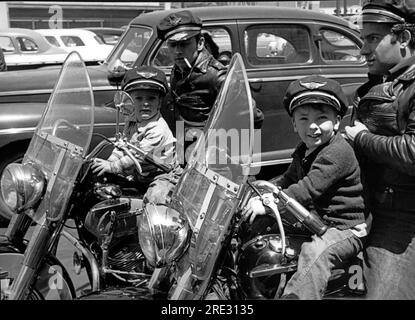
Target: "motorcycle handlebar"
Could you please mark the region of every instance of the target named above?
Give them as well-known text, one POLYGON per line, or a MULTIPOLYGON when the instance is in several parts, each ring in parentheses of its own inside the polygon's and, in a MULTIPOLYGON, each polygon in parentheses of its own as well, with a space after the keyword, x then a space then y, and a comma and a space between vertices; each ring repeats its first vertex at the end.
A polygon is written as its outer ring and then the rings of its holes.
POLYGON ((309 211, 305 208, 297 201, 285 193, 278 187, 267 181, 262 180, 258 180, 251 183, 256 187, 264 187, 270 189, 274 195, 274 196, 278 198, 288 210, 289 212, 293 214, 296 219, 303 224, 312 232, 320 236, 324 234, 328 228, 319 216, 309 211))
POLYGON ((171 171, 172 168, 171 167, 164 164, 162 164, 162 161, 153 155, 144 153, 141 149, 136 146, 132 145, 131 143, 127 142, 126 145, 137 152, 138 153, 146 160, 156 166, 160 169, 167 173, 171 171))

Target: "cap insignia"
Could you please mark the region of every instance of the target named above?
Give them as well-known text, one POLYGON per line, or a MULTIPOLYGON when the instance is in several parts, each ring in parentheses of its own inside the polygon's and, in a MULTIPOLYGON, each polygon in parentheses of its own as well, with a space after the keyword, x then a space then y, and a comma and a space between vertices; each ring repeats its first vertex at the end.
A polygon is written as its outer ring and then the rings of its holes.
POLYGON ((169 23, 173 26, 177 26, 182 20, 182 18, 176 15, 173 14, 168 17, 168 19, 169 23))
POLYGON ((137 74, 147 79, 149 79, 154 77, 158 74, 151 72, 137 72, 137 74))
POLYGON ((317 89, 326 85, 328 83, 326 82, 321 83, 317 82, 301 82, 300 80, 300 85, 308 89, 312 90, 317 89))

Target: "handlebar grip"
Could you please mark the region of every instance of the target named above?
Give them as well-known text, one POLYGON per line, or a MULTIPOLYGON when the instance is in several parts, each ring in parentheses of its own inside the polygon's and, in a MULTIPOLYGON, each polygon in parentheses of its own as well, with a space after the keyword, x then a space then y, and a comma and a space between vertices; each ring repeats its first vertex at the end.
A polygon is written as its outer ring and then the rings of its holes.
POLYGON ((312 232, 318 235, 319 236, 323 235, 326 231, 328 227, 323 223, 319 217, 312 213, 310 213, 310 215, 304 219, 304 225, 312 232))
POLYGON ((302 223, 313 233, 319 236, 323 235, 327 231, 327 227, 318 215, 305 209, 301 204, 292 198, 288 198, 285 204, 288 210, 302 223))

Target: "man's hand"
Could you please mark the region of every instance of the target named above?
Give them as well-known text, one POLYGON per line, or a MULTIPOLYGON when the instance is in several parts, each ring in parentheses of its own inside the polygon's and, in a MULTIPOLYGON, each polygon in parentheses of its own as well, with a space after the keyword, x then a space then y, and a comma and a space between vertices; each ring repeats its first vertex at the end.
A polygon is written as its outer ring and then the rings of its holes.
POLYGON ((97 174, 97 176, 100 176, 106 173, 110 173, 112 172, 111 167, 111 162, 109 161, 97 158, 95 158, 93 163, 92 165, 93 173, 97 174))
POLYGON ((346 126, 345 129, 346 135, 348 139, 354 142, 355 138, 359 132, 364 131, 368 131, 368 129, 364 124, 357 120, 354 121, 354 126, 346 126))
POLYGON ((257 196, 250 199, 246 207, 243 209, 242 214, 244 220, 248 219, 250 217, 249 223, 252 224, 257 215, 265 215, 266 211, 261 199, 257 196))

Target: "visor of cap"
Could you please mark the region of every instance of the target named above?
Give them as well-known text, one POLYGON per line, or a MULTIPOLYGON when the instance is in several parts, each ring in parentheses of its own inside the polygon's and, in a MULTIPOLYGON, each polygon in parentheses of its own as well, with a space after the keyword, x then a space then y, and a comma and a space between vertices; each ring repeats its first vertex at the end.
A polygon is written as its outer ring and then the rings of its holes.
POLYGON ((165 38, 169 41, 183 41, 195 36, 201 32, 201 28, 200 27, 190 26, 184 26, 175 29, 167 33, 166 32, 165 38))
POLYGON ((363 9, 359 19, 359 23, 391 23, 393 24, 402 23, 406 22, 404 18, 396 14, 389 11, 378 8, 365 8, 367 9, 363 9))
POLYGON ((166 88, 160 83, 156 81, 148 80, 135 80, 125 85, 123 89, 125 91, 130 91, 139 89, 150 90, 154 90, 161 91, 166 94, 166 88))
POLYGON ((336 97, 327 93, 323 92, 317 92, 307 92, 300 94, 293 98, 289 106, 289 111, 291 115, 296 107, 305 105, 310 104, 322 104, 330 106, 339 112, 341 111, 341 107, 340 103, 336 97))

